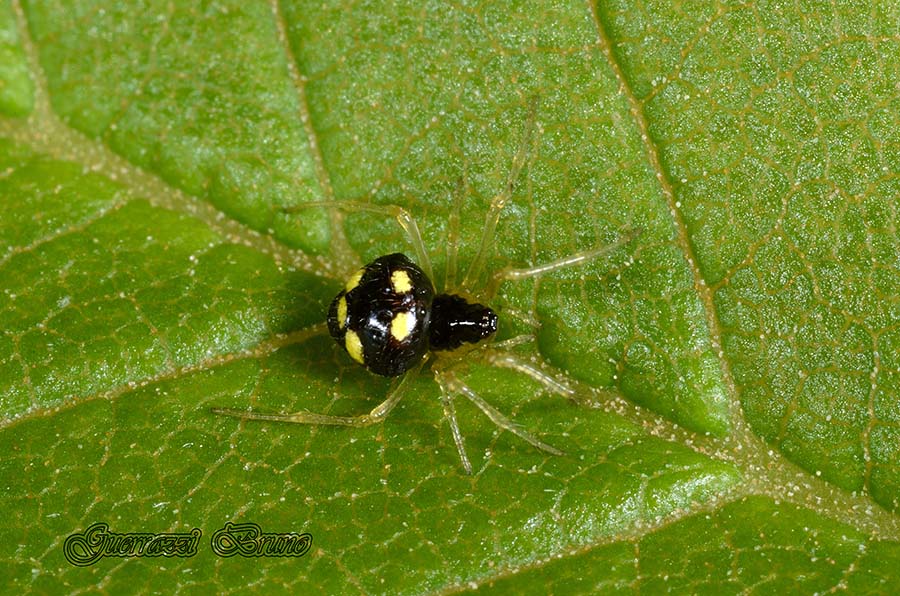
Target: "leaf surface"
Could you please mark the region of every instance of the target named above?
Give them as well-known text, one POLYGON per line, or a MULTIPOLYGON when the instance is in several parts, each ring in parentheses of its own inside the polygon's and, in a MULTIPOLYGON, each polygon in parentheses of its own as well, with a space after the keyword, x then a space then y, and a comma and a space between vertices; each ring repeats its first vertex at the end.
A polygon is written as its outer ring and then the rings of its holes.
POLYGON ((258 590, 407 593, 495 590, 578 592, 881 591, 900 582, 898 347, 897 175, 900 170, 898 13, 892 4, 786 6, 776 3, 656 3, 425 5, 262 3, 15 2, 0 6, 0 415, 0 502, 8 520, 0 530, 0 562, 7 591, 131 590, 146 584, 191 592, 258 590), (393 386, 359 368, 322 331, 323 312, 354 267, 384 253, 412 250, 393 218, 343 209, 282 209, 313 201, 400 205, 417 219, 440 287, 453 288, 476 259, 491 205, 510 191, 472 291, 501 312, 500 340, 533 335, 513 353, 576 389, 573 404, 517 371, 491 365, 480 350, 437 360, 523 428, 567 454, 551 456, 500 430, 463 398, 454 400, 475 475, 464 476, 430 371, 414 377, 404 400, 382 425, 352 429, 241 421, 212 414, 211 407, 353 415, 370 411, 393 386), (107 558, 88 568, 74 567, 63 558, 64 538, 102 520, 115 532, 204 532, 194 558, 107 558), (310 532, 314 548, 303 558, 218 558, 208 538, 228 522, 255 522, 268 532, 310 532), (635 236, 586 264, 500 285, 497 296, 485 296, 491 272, 551 262, 635 236))

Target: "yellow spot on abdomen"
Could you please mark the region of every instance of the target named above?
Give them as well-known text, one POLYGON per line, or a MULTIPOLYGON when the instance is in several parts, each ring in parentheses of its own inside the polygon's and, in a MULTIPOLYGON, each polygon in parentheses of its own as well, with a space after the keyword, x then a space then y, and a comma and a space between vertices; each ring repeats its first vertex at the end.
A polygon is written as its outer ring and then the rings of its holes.
POLYGON ((363 351, 360 339, 356 332, 348 330, 345 335, 345 346, 347 351, 351 358, 361 364, 364 364, 363 351))
POLYGON ((349 292, 358 286, 362 277, 365 271, 365 268, 362 268, 352 275, 348 280, 345 286, 345 292, 349 292))
POLYGON ((339 329, 344 329, 347 315, 347 304, 346 299, 343 295, 339 300, 337 306, 337 315, 338 325, 339 329))
POLYGON ((393 320, 392 318, 390 334, 396 341, 403 341, 409 336, 412 331, 415 324, 415 319, 410 312, 404 312, 395 313, 393 320))
POLYGON ((412 283, 407 272, 403 270, 395 270, 391 276, 391 281, 394 291, 399 294, 406 293, 410 291, 412 287, 412 283))

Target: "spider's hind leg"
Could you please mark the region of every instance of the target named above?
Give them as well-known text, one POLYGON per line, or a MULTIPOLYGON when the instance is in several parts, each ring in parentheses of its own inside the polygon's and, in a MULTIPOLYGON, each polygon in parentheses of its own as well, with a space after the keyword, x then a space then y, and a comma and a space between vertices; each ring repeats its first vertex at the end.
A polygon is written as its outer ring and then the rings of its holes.
POLYGON ((385 400, 368 413, 357 416, 336 416, 302 411, 284 414, 259 412, 229 408, 212 408, 212 413, 248 420, 258 420, 318 425, 327 425, 357 427, 367 427, 383 421, 386 417, 396 406, 404 395, 408 381, 416 376, 421 368, 422 364, 404 374, 400 381, 391 388, 385 400))
POLYGON ((333 209, 348 212, 366 212, 396 219, 413 250, 418 264, 430 279, 433 279, 433 275, 431 263, 429 256, 416 221, 408 211, 398 205, 382 205, 353 201, 312 201, 288 207, 281 208, 282 213, 295 213, 306 209, 315 208, 333 209))

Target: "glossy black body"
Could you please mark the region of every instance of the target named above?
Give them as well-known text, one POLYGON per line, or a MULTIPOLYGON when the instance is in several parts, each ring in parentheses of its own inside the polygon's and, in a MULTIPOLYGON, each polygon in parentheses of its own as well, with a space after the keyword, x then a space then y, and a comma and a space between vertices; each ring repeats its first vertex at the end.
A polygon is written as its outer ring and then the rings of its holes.
POLYGON ((497 315, 490 308, 468 302, 460 296, 444 294, 436 295, 432 282, 418 266, 400 252, 378 258, 364 267, 332 301, 327 316, 329 333, 354 358, 353 342, 347 342, 350 331, 358 340, 356 358, 371 372, 384 376, 398 376, 418 364, 429 350, 452 350, 464 343, 475 343, 490 336, 497 330, 497 315), (398 316, 402 318, 399 332, 391 326, 398 316), (343 299, 346 313, 340 318, 343 299), (396 271, 406 273, 398 279, 395 275, 396 271))
POLYGON ((420 268, 402 254, 396 253, 378 258, 363 268, 361 277, 354 287, 342 290, 333 300, 328 312, 328 327, 333 338, 347 350, 346 335, 349 330, 356 333, 362 348, 363 365, 373 373, 384 376, 397 376, 418 363, 428 350, 427 333, 431 305, 435 294, 432 283, 420 268), (408 313, 413 319, 413 330, 401 341, 391 334, 392 321, 398 313, 408 313), (410 290, 398 293, 391 278, 396 270, 405 272, 410 282, 410 290), (347 313, 344 321, 338 321, 338 305, 342 297, 346 299, 347 313))
POLYGON ((476 343, 496 332, 498 319, 493 310, 480 304, 468 302, 460 296, 454 295, 442 294, 435 297, 432 303, 429 330, 429 344, 431 350, 452 350, 459 347, 464 343, 476 343))

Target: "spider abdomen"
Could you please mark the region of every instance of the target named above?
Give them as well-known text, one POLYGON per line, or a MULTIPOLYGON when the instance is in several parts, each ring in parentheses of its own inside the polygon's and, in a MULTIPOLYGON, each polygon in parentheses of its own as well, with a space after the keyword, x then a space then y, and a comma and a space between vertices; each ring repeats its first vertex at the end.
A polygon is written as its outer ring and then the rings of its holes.
POLYGON ((327 317, 329 332, 354 360, 376 374, 384 376, 398 376, 418 364, 429 350, 454 350, 464 343, 475 343, 490 336, 497 330, 497 316, 490 308, 468 301, 457 295, 441 294, 436 296, 432 282, 420 268, 403 254, 395 253, 376 259, 355 273, 331 303, 327 317))
POLYGON ((428 349, 428 330, 431 305, 435 295, 432 283, 422 270, 403 254, 395 253, 376 259, 355 273, 332 302, 327 317, 330 335, 348 352, 351 358, 376 374, 384 376, 397 376, 410 369, 422 359, 428 349))

